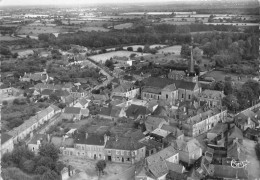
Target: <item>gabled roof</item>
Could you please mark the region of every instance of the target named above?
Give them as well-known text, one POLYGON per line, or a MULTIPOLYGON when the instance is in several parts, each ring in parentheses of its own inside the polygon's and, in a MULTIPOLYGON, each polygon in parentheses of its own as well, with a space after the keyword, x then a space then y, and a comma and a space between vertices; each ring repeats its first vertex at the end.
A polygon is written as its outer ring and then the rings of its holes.
POLYGON ((53 92, 54 94, 54 90, 50 89, 45 89, 40 93, 43 95, 47 95, 50 96, 53 92))
POLYGON ((136 140, 138 141, 144 138, 145 138, 145 137, 141 130, 139 129, 140 130, 130 131, 125 134, 125 137, 131 137, 136 140))
POLYGON ((228 134, 228 138, 232 138, 237 139, 235 138, 242 139, 243 139, 243 134, 241 130, 236 126, 234 126, 229 130, 228 134))
POLYGON ((137 141, 130 137, 110 137, 105 146, 106 149, 110 149, 125 150, 137 150, 145 146, 141 143, 137 141))
POLYGON ((140 115, 147 115, 151 113, 149 109, 146 108, 148 107, 136 105, 135 104, 131 104, 126 111, 126 116, 128 117, 132 117, 136 118, 140 115))
POLYGON ((171 134, 177 138, 178 137, 184 134, 183 133, 179 128, 178 128, 174 126, 163 124, 165 125, 162 125, 161 129, 165 130, 166 131, 171 132, 171 134))
POLYGON ((2 145, 10 139, 12 138, 12 136, 6 133, 1 133, 1 143, 2 145))
POLYGON ((213 133, 218 135, 227 131, 228 127, 228 125, 223 123, 218 123, 207 133, 213 133))
POLYGON ((214 163, 214 174, 213 176, 215 177, 222 178, 241 179, 249 179, 247 170, 244 168, 237 169, 232 167, 228 165, 215 165, 214 163))
POLYGON ((235 141, 234 143, 228 146, 227 153, 227 157, 229 157, 233 159, 241 161, 245 161, 246 159, 246 151, 244 146, 238 142, 235 141))
POLYGON ((81 110, 81 108, 77 107, 65 107, 64 113, 69 114, 80 114, 81 110))
POLYGON ((188 152, 189 153, 197 150, 198 149, 202 149, 194 142, 197 140, 193 139, 187 142, 183 140, 177 140, 172 143, 175 149, 179 150, 180 151, 188 152))
POLYGON ((163 106, 159 106, 159 104, 152 114, 153 115, 157 116, 166 117, 168 116, 168 113, 165 107, 163 106))
POLYGON ((59 97, 66 97, 70 95, 70 93, 66 90, 55 90, 54 94, 59 97))
POLYGON ((146 130, 150 132, 158 128, 160 124, 168 124, 168 123, 165 119, 165 118, 153 116, 148 116, 145 122, 145 124, 146 130))
POLYGON ((166 177, 174 177, 174 179, 179 180, 187 180, 188 179, 188 175, 180 173, 170 170, 169 171, 166 177))
POLYGON ((176 80, 165 78, 158 78, 154 77, 150 77, 146 79, 144 79, 145 86, 151 87, 155 87, 163 89, 164 88, 168 85, 172 84, 176 84, 175 85, 178 90, 179 88, 181 89, 194 90, 197 84, 193 82, 186 81, 180 80, 176 80))
POLYGON ((113 92, 121 92, 122 93, 127 92, 131 89, 134 88, 134 84, 130 82, 125 82, 121 84, 114 89, 113 92))
POLYGON ((183 71, 182 71, 172 70, 174 71, 170 71, 168 75, 168 76, 175 75, 181 75, 185 76, 187 74, 183 71))
POLYGON ((85 99, 87 98, 83 98, 79 100, 79 103, 83 106, 87 104, 87 102, 88 104, 90 100, 85 99))
POLYGON ((82 134, 84 133, 80 134, 77 134, 75 138, 74 139, 74 143, 77 144, 95 145, 104 146, 105 144, 104 137, 103 135, 95 134, 88 134, 87 138, 86 139, 86 134, 82 134))
POLYGON ((168 148, 163 149, 160 151, 147 157, 146 160, 148 168, 153 175, 158 178, 167 173, 168 173, 169 168, 168 170, 167 162, 166 160, 171 157, 179 153, 171 146, 166 147, 168 148))
POLYGON ((119 117, 120 112, 122 109, 122 107, 116 106, 109 106, 107 107, 102 107, 99 113, 99 115, 109 116, 114 117, 119 117))

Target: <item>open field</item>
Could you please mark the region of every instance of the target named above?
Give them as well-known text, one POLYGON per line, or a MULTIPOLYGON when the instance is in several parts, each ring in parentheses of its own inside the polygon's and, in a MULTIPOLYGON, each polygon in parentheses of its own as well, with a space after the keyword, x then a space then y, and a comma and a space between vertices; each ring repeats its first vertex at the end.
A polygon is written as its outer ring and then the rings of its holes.
POLYGON ((123 56, 128 57, 133 53, 136 54, 136 56, 145 56, 150 54, 146 53, 142 53, 127 51, 117 51, 113 52, 110 52, 102 54, 91 56, 89 58, 97 62, 105 63, 106 60, 110 60, 108 59, 115 57, 113 56, 125 57, 123 56))
POLYGON ((50 27, 44 26, 36 27, 26 26, 22 26, 17 33, 18 34, 25 35, 29 35, 38 36, 39 34, 46 33, 58 33, 67 32, 71 30, 72 29, 76 29, 74 28, 68 28, 60 26, 50 27))
POLYGON ((117 30, 121 29, 125 29, 130 28, 133 26, 133 23, 124 23, 122 24, 116 25, 115 24, 114 29, 119 29, 117 30))
POLYGON ((158 49, 158 53, 162 54, 165 53, 173 53, 177 55, 180 55, 181 50, 181 46, 179 45, 174 45, 176 46, 172 46, 160 49, 159 51, 158 49))

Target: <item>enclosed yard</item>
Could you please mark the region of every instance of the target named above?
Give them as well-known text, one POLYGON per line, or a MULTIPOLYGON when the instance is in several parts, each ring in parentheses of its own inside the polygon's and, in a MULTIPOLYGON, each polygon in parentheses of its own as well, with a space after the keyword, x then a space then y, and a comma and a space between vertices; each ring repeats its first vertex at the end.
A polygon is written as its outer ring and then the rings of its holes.
POLYGON ((129 57, 130 55, 134 53, 135 54, 137 55, 135 56, 145 56, 150 54, 146 53, 141 53, 129 51, 117 51, 113 52, 110 52, 102 54, 91 56, 89 58, 97 62, 105 63, 106 60, 110 60, 109 59, 114 57, 115 56, 122 57, 126 56, 124 57, 129 57))
POLYGON ((160 54, 167 53, 173 53, 177 55, 180 55, 181 50, 181 46, 179 45, 174 45, 176 46, 172 46, 160 49, 159 51, 158 49, 158 53, 162 53, 160 54))
POLYGON ((133 25, 133 23, 124 23, 122 24, 116 25, 115 24, 114 29, 119 29, 117 30, 123 29, 127 29, 132 27, 133 25))

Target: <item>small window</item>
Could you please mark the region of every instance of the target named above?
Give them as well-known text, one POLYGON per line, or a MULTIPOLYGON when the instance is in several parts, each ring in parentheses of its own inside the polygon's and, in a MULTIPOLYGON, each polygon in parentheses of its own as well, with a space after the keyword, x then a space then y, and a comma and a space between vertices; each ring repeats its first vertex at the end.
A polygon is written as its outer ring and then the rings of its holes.
POLYGON ((166 99, 168 99, 168 94, 166 94, 166 99))
POLYGON ((182 98, 184 98, 184 94, 182 94, 182 98))
POLYGON ((191 99, 191 95, 189 95, 189 99, 191 99))

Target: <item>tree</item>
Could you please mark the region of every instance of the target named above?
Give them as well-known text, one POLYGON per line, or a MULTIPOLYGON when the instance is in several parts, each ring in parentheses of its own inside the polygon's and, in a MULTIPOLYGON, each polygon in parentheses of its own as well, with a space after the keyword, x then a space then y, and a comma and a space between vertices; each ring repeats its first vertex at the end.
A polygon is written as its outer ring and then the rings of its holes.
POLYGON ((189 45, 187 44, 183 44, 181 48, 181 53, 180 53, 182 57, 186 57, 185 58, 190 56, 191 55, 191 51, 189 45))
POLYGON ((224 94, 227 95, 232 94, 233 90, 233 89, 232 85, 230 81, 225 81, 224 86, 224 94))
POLYGON ((223 91, 224 89, 225 84, 224 83, 223 81, 218 81, 216 82, 215 82, 214 86, 214 90, 223 91))
POLYGON ((203 53, 208 57, 212 57, 213 55, 217 53, 217 49, 215 45, 213 43, 209 42, 208 42, 201 48, 203 49, 203 53))
POLYGON ((105 167, 106 169, 106 161, 104 160, 99 160, 96 164, 96 168, 99 174, 100 174, 101 171, 103 175, 104 171, 105 167))
POLYGON ((202 50, 197 47, 193 49, 193 54, 194 60, 199 61, 202 59, 202 50))
POLYGON ((42 175, 40 180, 55 180, 59 179, 59 176, 58 175, 55 171, 49 170, 47 171, 42 175))
POLYGON ((31 173, 35 172, 34 171, 35 166, 35 162, 32 160, 26 160, 23 164, 23 168, 26 172, 31 173))
POLYGON ((4 100, 6 101, 4 101, 1 103, 5 106, 8 105, 8 101, 4 100))
POLYGON ((222 101, 224 106, 226 106, 229 110, 234 111, 234 110, 238 110, 239 108, 238 100, 236 96, 232 94, 228 94, 230 95, 225 96, 222 101))
POLYGON ((52 160, 56 162, 58 160, 59 156, 59 149, 58 149, 53 145, 55 144, 49 143, 47 144, 43 144, 45 145, 40 146, 39 151, 39 155, 46 157, 50 157, 52 160))
POLYGON ((127 47, 127 51, 133 51, 133 47, 127 47))
POLYGON ((142 47, 138 47, 137 50, 137 52, 143 52, 143 51, 142 47))

